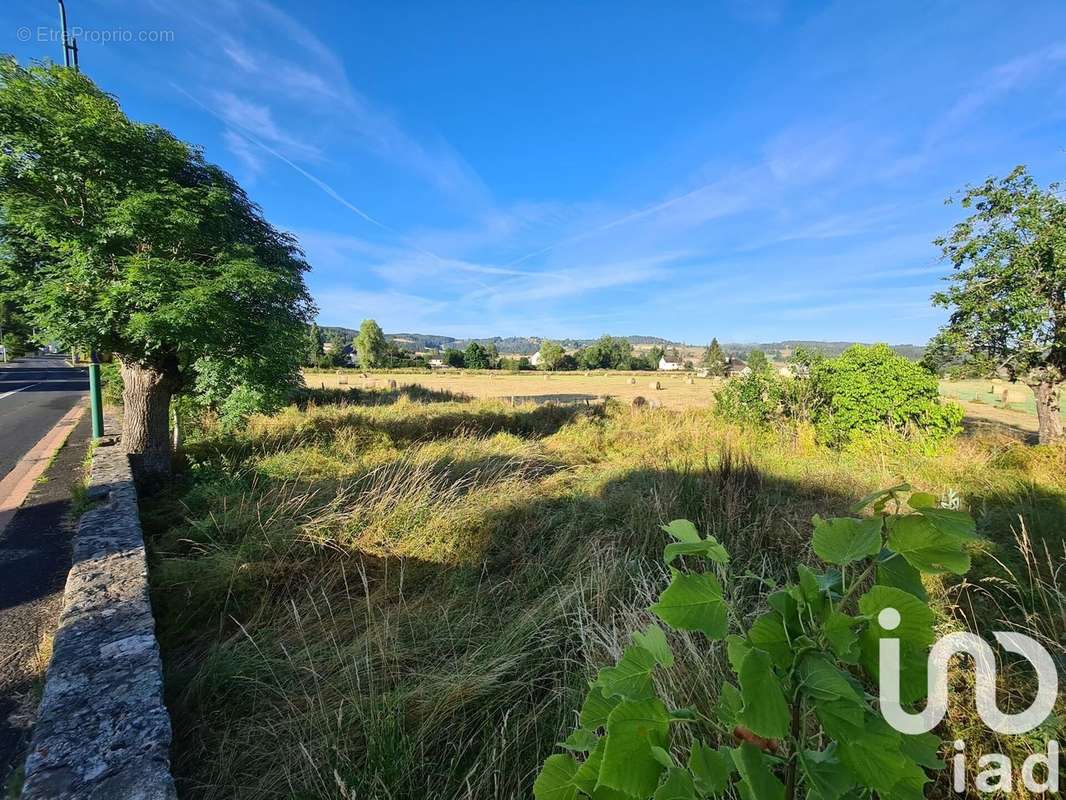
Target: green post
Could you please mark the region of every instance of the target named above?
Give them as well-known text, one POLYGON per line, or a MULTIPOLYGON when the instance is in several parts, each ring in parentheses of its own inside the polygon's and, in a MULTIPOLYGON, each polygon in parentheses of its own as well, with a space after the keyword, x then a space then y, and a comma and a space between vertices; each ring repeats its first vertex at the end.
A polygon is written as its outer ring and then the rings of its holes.
POLYGON ((104 429, 101 386, 100 381, 100 365, 97 353, 93 351, 89 368, 89 382, 92 425, 92 434, 95 439, 104 436, 104 429))

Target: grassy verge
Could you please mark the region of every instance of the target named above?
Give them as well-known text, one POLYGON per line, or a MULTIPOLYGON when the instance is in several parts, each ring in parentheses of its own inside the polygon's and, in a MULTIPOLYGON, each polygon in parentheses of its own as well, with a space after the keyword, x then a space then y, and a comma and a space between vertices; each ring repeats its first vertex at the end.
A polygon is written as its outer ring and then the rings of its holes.
MULTIPOLYGON (((200 798, 527 798, 534 773, 562 732, 569 730, 587 680, 599 666, 618 657, 631 631, 648 621, 643 609, 667 582, 658 560, 664 541, 659 524, 683 516, 720 538, 734 555, 730 604, 747 621, 761 611, 766 591, 805 557, 812 513, 842 513, 857 496, 905 478, 921 489, 961 499, 988 538, 967 581, 933 586, 946 627, 968 626, 988 637, 992 628, 1017 628, 1041 637, 1061 659, 1066 618, 1062 564, 1066 513, 1066 448, 1028 448, 1008 439, 961 439, 934 450, 895 438, 873 440, 845 454, 820 448, 808 431, 751 432, 724 425, 706 410, 508 406, 441 395, 359 392, 359 404, 293 407, 273 417, 256 417, 238 437, 208 436, 191 448, 187 479, 143 510, 152 553, 152 582, 175 730, 175 768, 184 796, 200 798)), ((726 669, 722 650, 682 636, 674 641, 679 663, 658 690, 671 703, 710 709, 726 669)), ((970 701, 959 698, 943 735, 982 742, 970 701)), ((1015 679, 1012 700, 1025 705, 1025 679, 1015 679)), ((1025 750, 1039 743, 1011 741, 1000 751, 1025 750)))

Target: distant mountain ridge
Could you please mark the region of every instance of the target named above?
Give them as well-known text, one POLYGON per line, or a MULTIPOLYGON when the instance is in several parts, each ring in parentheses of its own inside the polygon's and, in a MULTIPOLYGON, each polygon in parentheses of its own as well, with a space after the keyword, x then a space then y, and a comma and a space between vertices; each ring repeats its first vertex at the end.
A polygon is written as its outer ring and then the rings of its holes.
MULTIPOLYGON (((493 344, 501 354, 531 355, 539 350, 542 343, 548 337, 520 336, 463 339, 442 335, 414 333, 387 333, 386 338, 405 350, 420 351, 449 348, 464 349, 473 341, 484 346, 493 344)), ((721 346, 727 354, 743 357, 752 350, 759 349, 771 355, 788 353, 801 346, 830 356, 838 355, 856 341, 784 340, 777 342, 722 342, 721 346)), ((708 343, 692 344, 672 341, 661 337, 638 335, 620 336, 635 346, 658 346, 691 350, 705 348, 708 343)), ((893 344, 891 349, 905 357, 916 360, 924 353, 924 346, 912 344, 893 344)), ((337 333, 350 342, 358 334, 358 330, 337 326, 322 326, 321 329, 326 336, 337 333)), ((550 340, 559 342, 566 350, 575 350, 592 344, 596 339, 565 338, 550 340)))

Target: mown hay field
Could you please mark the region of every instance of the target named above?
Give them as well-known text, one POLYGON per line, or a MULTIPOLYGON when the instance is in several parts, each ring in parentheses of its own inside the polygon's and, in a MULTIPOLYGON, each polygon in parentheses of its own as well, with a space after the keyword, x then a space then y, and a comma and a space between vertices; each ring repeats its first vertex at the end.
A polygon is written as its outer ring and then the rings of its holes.
POLYGON ((509 402, 512 397, 519 402, 579 402, 583 400, 595 401, 607 396, 629 403, 639 395, 651 404, 669 408, 706 408, 713 405, 715 391, 722 387, 722 379, 695 378, 689 373, 669 372, 570 371, 549 373, 537 371, 513 372, 497 371, 443 370, 431 373, 403 372, 373 372, 364 377, 359 371, 344 370, 335 372, 305 371, 304 380, 310 388, 348 387, 374 389, 387 388, 393 380, 398 386, 415 385, 434 390, 444 390, 480 399, 499 399, 509 402), (658 382, 660 389, 651 388, 652 382, 658 382))
MULTIPOLYGON (((429 391, 359 391, 345 404, 330 392, 271 416, 254 417, 236 436, 208 430, 188 450, 184 482, 145 503, 143 518, 151 552, 150 574, 175 735, 174 767, 184 798, 368 798, 386 800, 498 800, 527 797, 540 764, 572 726, 590 677, 620 656, 632 632, 648 624, 647 606, 669 581, 661 560, 664 521, 688 517, 733 553, 725 588, 739 628, 766 610, 767 588, 790 578, 797 563, 808 561, 812 514, 838 515, 867 491, 908 480, 917 488, 958 501, 975 515, 982 537, 968 579, 929 583, 943 629, 1022 630, 1065 658, 1066 447, 1028 447, 1006 437, 959 438, 934 447, 886 435, 841 452, 819 446, 808 429, 745 430, 723 423, 708 409, 634 408, 627 404, 518 405, 429 391)), ((670 634, 677 664, 657 677, 657 692, 671 705, 709 713, 729 671, 723 646, 696 635, 670 634)), ((941 736, 965 739, 973 752, 1026 753, 1038 745, 1030 740, 988 741, 961 676, 941 736)), ((1007 666, 1000 673, 1005 708, 1027 705, 1028 672, 1007 666)))

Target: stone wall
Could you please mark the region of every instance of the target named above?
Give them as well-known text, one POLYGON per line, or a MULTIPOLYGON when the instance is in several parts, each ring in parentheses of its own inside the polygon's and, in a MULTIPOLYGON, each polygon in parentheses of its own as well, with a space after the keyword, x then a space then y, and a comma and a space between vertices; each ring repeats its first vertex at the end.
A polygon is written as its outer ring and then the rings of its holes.
POLYGON ((23 800, 66 799, 171 800, 177 796, 169 769, 170 721, 163 702, 161 666, 147 586, 146 555, 139 521, 137 496, 127 459, 115 437, 104 437, 94 449, 89 495, 100 502, 80 519, 51 663, 26 765, 23 800))

